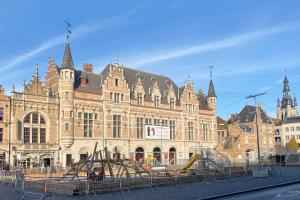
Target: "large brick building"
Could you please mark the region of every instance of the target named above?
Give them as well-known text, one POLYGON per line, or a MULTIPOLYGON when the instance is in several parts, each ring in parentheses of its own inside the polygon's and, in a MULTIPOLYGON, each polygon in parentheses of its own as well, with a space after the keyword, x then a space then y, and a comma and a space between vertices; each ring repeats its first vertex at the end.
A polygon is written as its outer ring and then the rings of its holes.
POLYGON ((65 166, 70 164, 72 160, 85 159, 87 155, 92 153, 96 141, 100 149, 107 147, 112 157, 117 158, 123 155, 138 160, 152 155, 159 161, 166 163, 175 163, 192 156, 197 147, 215 148, 217 140, 216 111, 216 97, 212 79, 210 83, 207 95, 200 91, 196 93, 192 81, 186 81, 184 87, 178 87, 170 78, 124 67, 117 62, 113 64, 108 64, 101 73, 94 72, 92 64, 85 64, 82 70, 75 69, 69 43, 67 41, 61 67, 57 66, 50 57, 47 73, 44 83, 40 80, 38 69, 30 83, 24 83, 22 92, 12 91, 10 99, 1 92, 0 116, 2 108, 2 114, 5 118, 4 123, 0 122, 0 131, 3 130, 1 153, 11 154, 11 163, 18 161, 27 166, 37 161, 45 165, 60 165, 65 166), (11 124, 6 123, 10 109, 11 124), (9 151, 8 138, 9 134, 11 138, 9 151))

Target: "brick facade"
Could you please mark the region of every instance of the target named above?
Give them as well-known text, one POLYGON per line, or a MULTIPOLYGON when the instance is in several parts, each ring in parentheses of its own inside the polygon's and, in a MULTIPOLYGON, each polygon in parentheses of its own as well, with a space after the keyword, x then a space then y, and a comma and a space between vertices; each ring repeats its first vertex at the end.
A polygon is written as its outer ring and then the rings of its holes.
MULTIPOLYGON (((217 143, 216 100, 215 95, 205 96, 202 92, 196 93, 192 81, 186 81, 185 85, 179 88, 170 78, 155 74, 148 73, 124 67, 117 62, 109 65, 99 74, 93 72, 93 65, 85 64, 82 70, 73 69, 73 62, 69 45, 67 43, 62 68, 58 67, 52 58, 50 58, 44 85, 40 79, 38 70, 29 84, 24 83, 22 92, 12 91, 10 107, 8 97, 4 104, 8 106, 6 112, 11 108, 11 164, 17 160, 23 165, 32 166, 32 162, 39 162, 43 165, 51 164, 65 166, 72 160, 77 161, 92 153, 95 143, 98 142, 98 148, 102 149, 106 146, 113 157, 122 155, 134 159, 141 159, 141 155, 145 159, 149 156, 160 155, 157 159, 164 163, 178 163, 189 158, 194 153, 197 147, 215 148, 217 143), (145 135, 145 125, 170 127, 170 139, 148 139, 145 135)), ((4 141, 7 141, 7 127, 4 126, 5 132, 4 141)), ((8 153, 7 145, 0 150, 8 153)), ((214 90, 211 80, 210 90, 214 90)))

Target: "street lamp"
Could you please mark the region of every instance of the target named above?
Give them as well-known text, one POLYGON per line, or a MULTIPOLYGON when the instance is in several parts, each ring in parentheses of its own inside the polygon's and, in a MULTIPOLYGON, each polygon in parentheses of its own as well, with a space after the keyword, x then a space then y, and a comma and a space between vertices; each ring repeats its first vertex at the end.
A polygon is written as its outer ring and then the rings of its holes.
POLYGON ((162 152, 163 154, 162 147, 162 118, 160 124, 161 131, 160 135, 161 133, 161 148, 160 159, 161 164, 162 162, 162 152))
MULTIPOLYGON (((258 161, 258 165, 262 164, 261 163, 260 158, 260 146, 259 139, 258 124, 258 119, 257 110, 255 110, 256 125, 256 129, 257 145, 258 161)), ((258 109, 257 102, 256 103, 256 98, 257 96, 261 96, 266 94, 266 92, 262 92, 264 93, 253 94, 255 95, 250 95, 244 98, 246 99, 253 98, 254 100, 256 109, 258 109)))

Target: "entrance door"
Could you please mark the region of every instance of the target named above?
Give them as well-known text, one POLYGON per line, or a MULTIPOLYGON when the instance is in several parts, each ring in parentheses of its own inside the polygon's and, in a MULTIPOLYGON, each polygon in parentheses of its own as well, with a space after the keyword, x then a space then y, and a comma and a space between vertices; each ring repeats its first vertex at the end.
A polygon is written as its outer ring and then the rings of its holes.
POLYGON ((176 164, 176 149, 173 147, 169 149, 169 163, 172 164, 176 164))
POLYGON ((135 152, 135 160, 138 161, 142 161, 144 158, 144 149, 142 147, 138 147, 135 152))
POLYGON ((157 147, 153 149, 153 157, 157 160, 155 161, 161 162, 161 149, 158 147, 157 147))
POLYGON ((49 158, 44 158, 44 167, 49 167, 51 164, 51 159, 49 158))

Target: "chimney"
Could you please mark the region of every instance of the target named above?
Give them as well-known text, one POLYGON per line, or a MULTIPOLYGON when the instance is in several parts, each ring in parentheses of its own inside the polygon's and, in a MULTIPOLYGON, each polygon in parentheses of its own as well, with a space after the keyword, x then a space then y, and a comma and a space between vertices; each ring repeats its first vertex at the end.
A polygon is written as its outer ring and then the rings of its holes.
POLYGON ((87 63, 83 65, 83 71, 86 73, 93 73, 93 66, 94 65, 90 64, 87 63))

